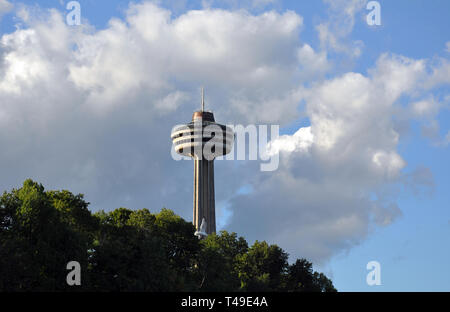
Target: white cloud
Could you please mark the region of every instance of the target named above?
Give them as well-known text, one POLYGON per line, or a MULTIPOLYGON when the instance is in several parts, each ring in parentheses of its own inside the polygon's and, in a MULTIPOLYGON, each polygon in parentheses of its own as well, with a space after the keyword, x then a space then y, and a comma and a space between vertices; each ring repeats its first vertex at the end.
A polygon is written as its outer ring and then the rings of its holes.
MULTIPOLYGON (((426 99, 432 99, 420 85, 431 76, 426 60, 415 60, 399 56, 385 54, 380 56, 375 67, 370 70, 368 75, 350 72, 329 80, 315 84, 312 88, 303 90, 303 98, 306 103, 306 114, 311 126, 300 128, 295 134, 282 136, 268 144, 269 151, 280 151, 280 167, 271 177, 263 174, 252 185, 253 193, 236 196, 232 202, 233 215, 231 223, 232 229, 246 228, 251 238, 264 237, 274 242, 282 242, 293 256, 304 255, 318 263, 343 250, 348 249, 364 240, 374 226, 387 226, 403 214, 396 203, 395 195, 386 195, 385 188, 401 183, 412 189, 418 188, 421 182, 416 179, 406 178, 403 170, 407 164, 398 151, 399 135, 395 129, 394 115, 399 111, 397 102, 402 96, 420 96, 426 99)), ((422 113, 424 104, 417 104, 416 108, 422 113)))
POLYGON ((425 88, 431 88, 450 83, 450 61, 447 59, 440 58, 437 62, 432 69, 432 73, 430 76, 424 83, 425 88))
MULTIPOLYGON (((86 194, 94 209, 110 209, 123 204, 136 209, 151 204, 150 209, 172 208, 186 218, 191 219, 191 211, 185 200, 192 197, 192 171, 189 163, 173 161, 170 156, 170 132, 173 125, 189 121, 193 110, 199 108, 199 86, 206 86, 207 109, 213 109, 218 120, 224 123, 232 121, 246 123, 250 120, 264 120, 276 123, 285 123, 295 118, 298 95, 293 77, 298 66, 297 53, 303 18, 292 12, 270 12, 254 15, 244 11, 208 10, 186 12, 174 18, 171 12, 147 2, 129 7, 126 20, 112 19, 104 30, 96 30, 85 23, 79 27, 67 27, 63 14, 55 10, 43 11, 25 6, 15 13, 23 19, 18 30, 1 36, 0 63, 0 142, 4 148, 1 155, 2 189, 15 187, 28 177, 35 178, 49 187, 62 187, 86 194), (254 110, 237 105, 250 113, 246 116, 238 110, 230 110, 230 103, 243 99, 254 106, 254 110), (283 109, 277 109, 279 98, 284 99, 283 109), (259 109, 260 99, 264 101, 266 109, 259 109), (267 114, 269 107, 280 114, 267 114)), ((229 184, 229 193, 217 194, 218 202, 241 187, 239 180, 229 184)))
MULTIPOLYGON (((447 145, 446 138, 442 138, 440 134, 440 125, 437 119, 439 112, 444 109, 448 108, 449 96, 442 97, 438 98, 432 95, 429 95, 424 98, 412 102, 400 117, 407 119, 414 119, 418 121, 420 125, 421 135, 430 140, 431 144, 436 147, 444 147, 447 145)), ((435 80, 435 84, 439 86, 445 83, 445 77, 442 77, 444 81, 435 80)), ((433 77, 435 72, 441 70, 438 68, 434 68, 429 76, 433 77)), ((432 78, 425 78, 424 81, 429 82, 432 78)))
POLYGON ((250 9, 263 9, 275 4, 279 2, 278 0, 202 0, 202 7, 208 9, 214 7, 224 7, 228 8, 232 10, 245 8, 250 9))
POLYGON ((300 68, 299 70, 302 76, 308 79, 320 78, 331 69, 331 65, 327 59, 327 55, 325 51, 317 52, 308 44, 304 44, 298 51, 298 60, 300 64, 300 68))
POLYGON ((375 81, 384 93, 387 98, 385 99, 380 99, 382 103, 386 100, 388 104, 398 99, 401 94, 411 94, 417 91, 424 79, 429 77, 426 74, 426 60, 416 60, 402 56, 396 55, 382 54, 378 60, 376 68, 370 71, 370 74, 375 77, 375 81))
POLYGON ((0 0, 0 19, 2 15, 11 11, 13 7, 13 6, 9 1, 5 0, 0 0))
POLYGON ((417 101, 410 104, 413 114, 418 117, 426 116, 427 117, 433 116, 439 112, 440 106, 439 102, 438 102, 432 97, 428 97, 428 98, 417 101))
MULTIPOLYGON (((79 39, 79 49, 75 54, 77 61, 70 64, 70 76, 76 86, 87 92, 91 105, 114 106, 130 96, 130 89, 135 93, 144 88, 150 96, 154 96, 163 89, 172 90, 170 81, 174 80, 191 84, 203 85, 231 90, 237 93, 228 101, 266 102, 268 107, 293 85, 287 82, 294 71, 291 67, 297 63, 294 49, 298 43, 298 37, 303 18, 292 12, 280 13, 267 12, 257 16, 250 15, 244 11, 232 12, 221 10, 190 11, 172 20, 170 12, 151 4, 132 5, 128 12, 127 19, 129 27, 122 21, 114 20, 108 29, 79 39)), ((259 110, 251 115, 258 119, 261 114, 265 114, 264 110, 259 110)), ((287 100, 286 105, 294 108, 296 103, 287 100)), ((273 116, 272 121, 283 116, 273 116)))
POLYGON ((321 44, 324 49, 329 49, 338 53, 343 53, 348 55, 353 58, 361 56, 363 46, 363 42, 359 40, 349 41, 348 37, 351 33, 355 24, 355 15, 364 8, 367 1, 365 0, 323 0, 329 7, 329 20, 316 26, 321 44))
POLYGON ((421 127, 421 132, 422 136, 423 136, 434 141, 439 137, 439 131, 440 127, 438 121, 434 120, 432 120, 427 123, 424 123, 421 127))
POLYGON ((440 136, 439 131, 440 130, 439 123, 436 121, 432 121, 431 123, 422 127, 422 135, 432 140, 433 144, 433 146, 438 147, 445 148, 449 146, 450 142, 450 130, 442 137, 440 136))
POLYGON ((180 91, 176 91, 174 92, 169 94, 156 104, 156 108, 157 108, 163 111, 173 111, 175 110, 186 101, 190 98, 189 97, 186 93, 180 91))
POLYGON ((450 143, 450 131, 448 131, 444 139, 443 145, 446 146, 448 146, 450 143))
POLYGON ((400 170, 404 168, 406 165, 405 161, 395 152, 390 152, 388 153, 384 151, 375 152, 372 158, 373 163, 377 166, 377 169, 383 172, 383 174, 390 178, 398 177, 400 170))
POLYGON ((270 157, 281 152, 286 152, 291 153, 295 151, 303 152, 307 152, 312 145, 314 141, 314 137, 311 131, 311 127, 303 127, 298 130, 294 135, 285 135, 281 136, 275 140, 268 142, 267 153, 270 157))

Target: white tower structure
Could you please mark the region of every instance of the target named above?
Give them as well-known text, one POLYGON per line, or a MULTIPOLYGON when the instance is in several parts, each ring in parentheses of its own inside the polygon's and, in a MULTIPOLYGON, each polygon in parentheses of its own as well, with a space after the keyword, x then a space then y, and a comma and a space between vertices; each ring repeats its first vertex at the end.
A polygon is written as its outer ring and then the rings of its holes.
POLYGON ((182 155, 192 157, 194 161, 194 185, 193 208, 193 223, 197 231, 196 234, 200 238, 209 234, 216 232, 215 203, 214 172, 214 158, 223 155, 228 154, 231 150, 234 143, 234 133, 232 129, 224 125, 216 123, 212 112, 204 110, 205 103, 204 96, 204 91, 202 87, 202 92, 201 111, 194 112, 190 123, 175 127, 172 132, 171 136, 174 146, 175 151, 182 155))

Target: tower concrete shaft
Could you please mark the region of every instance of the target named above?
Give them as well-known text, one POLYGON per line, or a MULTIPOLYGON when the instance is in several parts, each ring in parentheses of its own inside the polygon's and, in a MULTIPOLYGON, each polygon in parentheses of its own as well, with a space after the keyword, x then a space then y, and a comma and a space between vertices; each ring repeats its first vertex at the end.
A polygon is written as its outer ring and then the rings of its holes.
POLYGON ((214 170, 214 160, 200 159, 196 157, 194 159, 194 189, 193 212, 193 223, 196 229, 200 228, 203 218, 206 222, 206 234, 216 233, 215 204, 214 170))

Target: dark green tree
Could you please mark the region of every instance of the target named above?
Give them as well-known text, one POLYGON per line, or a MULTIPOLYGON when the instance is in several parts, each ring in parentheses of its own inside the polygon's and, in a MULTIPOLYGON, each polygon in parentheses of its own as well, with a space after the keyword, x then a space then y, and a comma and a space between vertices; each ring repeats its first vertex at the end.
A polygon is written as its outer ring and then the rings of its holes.
POLYGON ((305 259, 297 259, 296 262, 289 266, 287 274, 286 283, 287 291, 302 292, 309 292, 313 291, 318 292, 335 292, 336 290, 333 285, 331 281, 326 276, 321 273, 313 272, 312 263, 311 263, 305 259))
POLYGON ((55 209, 52 195, 44 191, 44 186, 30 180, 26 180, 21 189, 14 189, 9 193, 4 193, 0 200, 0 212, 2 227, 0 233, 0 289, 16 291, 35 290, 64 290, 69 288, 65 281, 67 273, 66 266, 68 262, 79 258, 83 268, 87 270, 87 249, 89 242, 86 236, 81 235, 66 221, 62 211, 55 209))
POLYGON ((257 241, 250 248, 244 238, 224 231, 201 240, 194 236, 194 226, 164 207, 158 214, 152 214, 148 209, 134 210, 119 208, 109 212, 100 211, 92 215, 82 194, 75 195, 68 191, 45 191, 43 186, 31 180, 26 180, 21 188, 6 192, 0 198, 0 291, 233 291, 310 291, 325 292, 336 291, 331 281, 324 274, 313 271, 311 262, 300 258, 291 265, 287 263, 288 255, 279 246, 257 241), (69 261, 78 261, 81 265, 82 286, 69 287, 66 282, 67 271, 66 266, 69 261))
POLYGON ((107 291, 159 291, 166 290, 171 287, 166 277, 172 273, 166 259, 164 244, 160 237, 156 234, 154 221, 155 217, 147 210, 132 211, 124 208, 119 208, 109 213, 101 212, 94 214, 99 221, 100 227, 95 237, 90 264, 90 272, 93 289, 107 291))
POLYGON ((198 268, 201 278, 200 290, 213 291, 236 291, 240 290, 240 282, 238 268, 238 263, 239 257, 246 253, 248 249, 248 245, 244 238, 240 237, 238 240, 236 233, 230 233, 223 231, 218 235, 214 234, 210 235, 205 239, 201 241, 202 247, 200 253, 198 268))
POLYGON ((257 241, 249 248, 248 252, 243 254, 239 257, 238 264, 239 277, 241 281, 241 289, 248 291, 278 291, 283 290, 282 283, 283 278, 287 265, 288 255, 279 247, 275 245, 269 245, 266 241, 261 242, 257 241))

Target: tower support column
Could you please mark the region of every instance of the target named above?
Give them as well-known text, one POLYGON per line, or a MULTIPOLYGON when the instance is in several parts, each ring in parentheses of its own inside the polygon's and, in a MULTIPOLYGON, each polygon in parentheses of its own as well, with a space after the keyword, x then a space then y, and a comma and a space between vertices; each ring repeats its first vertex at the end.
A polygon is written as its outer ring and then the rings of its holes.
POLYGON ((214 182, 214 160, 200 159, 196 156, 194 159, 194 192, 193 215, 194 228, 199 229, 203 218, 206 220, 206 234, 216 233, 215 205, 214 182))

